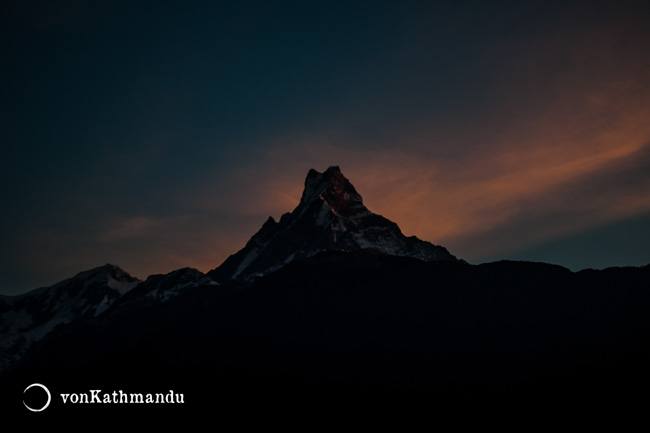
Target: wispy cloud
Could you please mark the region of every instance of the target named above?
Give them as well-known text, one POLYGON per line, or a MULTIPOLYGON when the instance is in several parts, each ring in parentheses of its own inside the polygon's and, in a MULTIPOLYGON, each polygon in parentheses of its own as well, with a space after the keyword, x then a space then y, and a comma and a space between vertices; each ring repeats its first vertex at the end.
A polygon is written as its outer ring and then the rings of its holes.
POLYGON ((429 131, 411 134, 398 147, 369 152, 345 144, 346 140, 299 135, 287 137, 268 147, 264 154, 264 164, 241 167, 234 171, 235 184, 250 183, 246 197, 257 198, 239 203, 241 212, 277 215, 294 207, 298 201, 304 176, 310 167, 323 170, 330 164, 338 164, 359 190, 370 208, 398 222, 405 232, 448 246, 461 256, 476 258, 514 251, 544 241, 650 211, 650 196, 644 192, 650 183, 649 156, 650 128, 644 120, 648 110, 640 111, 633 107, 627 113, 619 106, 620 111, 610 118, 599 120, 597 116, 588 116, 580 122, 556 118, 551 129, 546 122, 503 125, 503 134, 483 137, 483 146, 469 146, 462 140, 447 143, 442 149, 428 149, 423 144, 430 140, 429 131))

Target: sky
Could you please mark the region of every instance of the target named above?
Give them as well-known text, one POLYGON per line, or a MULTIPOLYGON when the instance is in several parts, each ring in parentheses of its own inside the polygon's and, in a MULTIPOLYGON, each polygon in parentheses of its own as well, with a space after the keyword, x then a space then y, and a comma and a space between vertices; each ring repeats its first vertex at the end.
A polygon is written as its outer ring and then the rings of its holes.
POLYGON ((55 283, 82 271, 112 262, 140 279, 188 266, 207 272, 241 248, 270 215, 277 219, 298 204, 308 170, 337 165, 359 191, 369 209, 396 222, 405 233, 446 247, 453 254, 473 264, 505 259, 552 262, 574 270, 650 264, 650 4, 646 1, 368 1, 260 2, 244 1, 26 1, 0 6, 2 49, 0 120, 2 207, 0 218, 0 294, 15 294, 55 283))

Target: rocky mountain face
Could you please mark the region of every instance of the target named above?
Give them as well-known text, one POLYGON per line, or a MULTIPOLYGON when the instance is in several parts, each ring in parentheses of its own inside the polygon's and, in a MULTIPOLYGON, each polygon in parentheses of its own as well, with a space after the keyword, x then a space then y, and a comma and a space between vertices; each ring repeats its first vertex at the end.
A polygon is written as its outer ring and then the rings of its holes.
POLYGON ((166 302, 180 294, 185 290, 201 286, 211 287, 218 284, 196 269, 184 268, 166 274, 152 275, 143 281, 133 277, 119 267, 108 264, 107 265, 77 274, 76 276, 49 287, 42 288, 17 296, 0 296, 0 371, 4 370, 20 360, 25 352, 35 343, 57 330, 69 326, 80 327, 91 323, 111 323, 127 312, 140 311, 152 305, 166 302))
POLYGON ((311 169, 305 181, 305 187, 299 204, 292 212, 284 214, 277 223, 271 216, 240 252, 229 257, 220 267, 207 274, 219 283, 231 279, 244 280, 267 274, 295 260, 307 258, 324 251, 352 251, 369 248, 391 255, 411 257, 426 261, 436 261, 440 260, 455 261, 459 260, 444 248, 419 239, 414 236, 406 237, 395 223, 368 210, 364 204, 361 196, 337 166, 331 166, 323 174, 311 169))
POLYGON ((41 288, 22 295, 0 297, 0 371, 19 359, 32 344, 45 336, 58 326, 74 322, 82 322, 98 316, 104 312, 119 298, 141 282, 116 266, 108 264, 82 273, 49 287, 41 288))

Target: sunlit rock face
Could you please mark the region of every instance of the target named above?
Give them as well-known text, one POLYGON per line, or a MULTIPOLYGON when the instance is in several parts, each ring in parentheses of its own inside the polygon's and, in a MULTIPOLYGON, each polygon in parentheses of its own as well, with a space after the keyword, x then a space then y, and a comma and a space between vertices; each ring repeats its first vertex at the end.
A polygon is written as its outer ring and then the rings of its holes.
POLYGON ((368 210, 363 203, 362 197, 337 166, 332 166, 322 173, 312 169, 307 175, 304 190, 299 204, 292 212, 284 214, 277 223, 271 216, 243 249, 231 256, 218 268, 208 274, 214 280, 222 282, 232 279, 246 280, 256 276, 264 275, 297 259, 307 258, 324 251, 351 251, 370 248, 390 255, 414 257, 425 261, 458 260, 444 248, 413 237, 406 237, 395 223, 368 210))

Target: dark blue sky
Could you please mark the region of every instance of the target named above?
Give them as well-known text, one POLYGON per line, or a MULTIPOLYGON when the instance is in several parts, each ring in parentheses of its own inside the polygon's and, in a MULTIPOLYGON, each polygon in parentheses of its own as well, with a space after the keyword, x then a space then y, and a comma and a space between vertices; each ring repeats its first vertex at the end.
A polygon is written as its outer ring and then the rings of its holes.
POLYGON ((207 272, 241 247, 269 215, 277 217, 297 205, 307 169, 339 165, 373 210, 398 223, 404 232, 447 247, 454 254, 474 263, 505 258, 546 261, 574 268, 650 264, 650 121, 650 39, 646 36, 650 13, 648 2, 378 2, 142 2, 26 1, 1 7, 3 52, 1 117, 3 207, 0 223, 2 238, 0 294, 12 294, 49 284, 110 261, 140 278, 190 265, 207 272))

